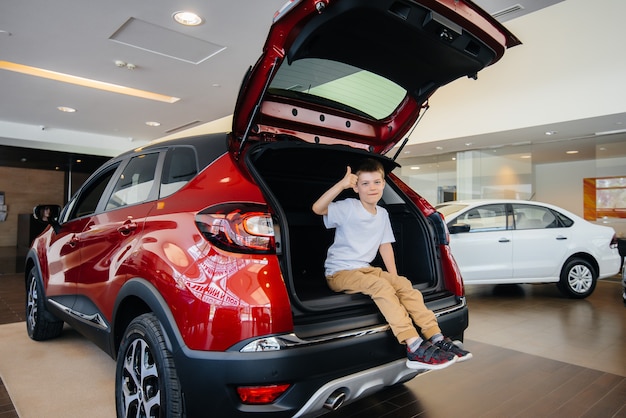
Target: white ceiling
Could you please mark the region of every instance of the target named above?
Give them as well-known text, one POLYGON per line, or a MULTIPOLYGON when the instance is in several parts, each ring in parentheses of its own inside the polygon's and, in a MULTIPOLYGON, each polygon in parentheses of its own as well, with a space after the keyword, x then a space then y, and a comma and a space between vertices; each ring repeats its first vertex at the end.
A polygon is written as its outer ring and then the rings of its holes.
MULTIPOLYGON (((190 0, 183 2, 168 0, 118 0, 96 1, 74 0, 5 0, 0 3, 0 60, 178 97, 180 101, 173 104, 157 102, 40 78, 0 69, 0 144, 113 156, 129 148, 190 128, 231 115, 244 72, 259 56, 274 12, 282 6, 285 0, 190 0), (173 21, 172 14, 182 8, 196 12, 205 18, 205 23, 196 27, 183 27, 173 21), (78 109, 70 114, 57 111, 58 105, 78 109), (135 70, 116 66, 115 61, 134 64, 135 70), (133 20, 124 33, 117 32, 129 19, 133 20), (159 121, 159 127, 146 126, 146 121, 159 121)), ((530 128, 444 141, 446 150, 463 149, 468 141, 475 147, 494 146, 522 141, 545 142, 545 127, 530 128)), ((475 0, 491 14, 521 5, 520 10, 498 17, 504 22, 564 0, 475 0)), ((581 138, 605 129, 610 115, 558 126, 561 138, 581 138)), ((417 153, 434 153, 433 146, 410 145, 417 153)))

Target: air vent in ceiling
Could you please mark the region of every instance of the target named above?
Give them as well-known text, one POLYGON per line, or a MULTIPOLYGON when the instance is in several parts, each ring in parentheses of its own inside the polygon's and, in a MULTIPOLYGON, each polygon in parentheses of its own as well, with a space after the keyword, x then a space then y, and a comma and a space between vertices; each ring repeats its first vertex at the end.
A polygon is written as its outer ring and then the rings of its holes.
POLYGON ((198 125, 201 124, 201 121, 196 120, 180 126, 171 129, 166 131, 165 133, 169 134, 181 131, 198 125))
POLYGON ((515 4, 492 14, 493 17, 497 19, 503 16, 523 10, 525 8, 520 4, 515 4))

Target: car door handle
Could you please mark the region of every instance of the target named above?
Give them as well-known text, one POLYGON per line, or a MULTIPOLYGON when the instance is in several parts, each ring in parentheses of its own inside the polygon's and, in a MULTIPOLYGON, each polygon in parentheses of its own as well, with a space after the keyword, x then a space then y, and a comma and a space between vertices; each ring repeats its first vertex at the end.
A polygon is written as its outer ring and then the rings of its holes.
POLYGON ((556 239, 557 240, 565 240, 568 238, 565 236, 559 235, 561 236, 557 236, 556 239))
POLYGON ((503 237, 504 238, 500 238, 498 242, 502 243, 506 243, 511 241, 507 238, 503 237))
POLYGON ((75 233, 68 242, 68 245, 73 248, 78 244, 79 240, 78 236, 75 233))
POLYGON ((128 235, 137 228, 137 224, 132 220, 128 219, 130 220, 125 221, 117 230, 123 235, 128 235))

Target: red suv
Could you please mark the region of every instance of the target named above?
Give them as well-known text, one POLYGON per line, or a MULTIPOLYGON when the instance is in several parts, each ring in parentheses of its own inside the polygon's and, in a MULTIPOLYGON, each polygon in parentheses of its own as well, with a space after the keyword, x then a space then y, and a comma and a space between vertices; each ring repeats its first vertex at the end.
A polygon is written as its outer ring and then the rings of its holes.
POLYGON ((443 333, 461 341, 469 320, 462 279, 449 249, 446 225, 438 212, 392 173, 398 164, 384 155, 410 131, 433 92, 442 85, 463 76, 475 77, 478 71, 500 59, 506 48, 520 43, 511 33, 471 2, 443 0, 293 0, 276 14, 262 56, 246 75, 235 109, 232 132, 155 143, 115 157, 94 173, 63 209, 56 207, 56 221, 34 241, 26 262, 27 331, 34 341, 60 336, 64 322, 72 326, 117 360, 115 395, 118 416, 242 416, 256 413, 284 417, 317 415, 387 386, 407 381, 421 371, 406 368, 406 356, 372 301, 365 296, 334 293, 327 286, 322 266, 333 234, 311 210, 312 203, 344 174, 346 165, 355 166, 365 157, 380 159, 388 173, 382 204, 389 212, 394 229, 398 272, 410 278, 437 316, 443 333))

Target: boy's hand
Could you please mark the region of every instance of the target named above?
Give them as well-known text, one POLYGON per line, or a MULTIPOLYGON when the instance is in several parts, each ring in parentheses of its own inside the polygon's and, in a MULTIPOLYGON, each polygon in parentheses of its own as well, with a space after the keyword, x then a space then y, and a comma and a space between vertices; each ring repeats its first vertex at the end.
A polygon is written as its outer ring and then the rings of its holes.
POLYGON ((313 212, 319 215, 326 215, 328 212, 328 207, 330 204, 343 190, 356 187, 358 178, 357 176, 351 172, 350 166, 347 166, 346 173, 343 178, 329 189, 313 204, 312 208, 313 212))
POLYGON ((351 171, 351 167, 347 166, 346 174, 340 183, 344 189, 354 188, 357 184, 358 176, 352 173, 351 171))

